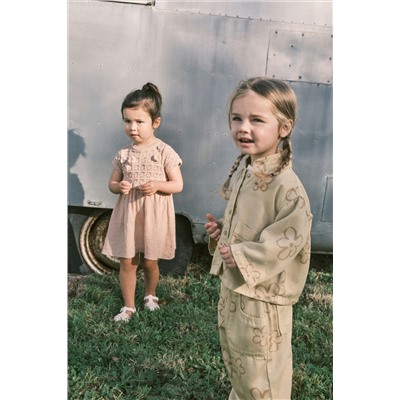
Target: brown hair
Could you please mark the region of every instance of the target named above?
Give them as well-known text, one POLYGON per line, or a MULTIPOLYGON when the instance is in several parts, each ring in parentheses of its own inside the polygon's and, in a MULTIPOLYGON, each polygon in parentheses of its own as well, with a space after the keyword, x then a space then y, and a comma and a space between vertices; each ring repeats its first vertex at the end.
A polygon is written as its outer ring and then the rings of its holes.
POLYGON ((157 86, 152 83, 148 82, 140 89, 132 91, 127 95, 122 103, 121 108, 121 115, 125 108, 133 108, 142 107, 145 111, 149 113, 153 123, 157 118, 161 117, 162 98, 157 86))
MULTIPOLYGON (((233 103, 236 99, 245 95, 250 91, 254 92, 268 100, 272 111, 278 121, 280 129, 288 120, 292 120, 292 130, 295 124, 297 109, 297 99, 295 93, 291 87, 283 81, 275 79, 263 77, 256 77, 241 81, 232 94, 229 101, 228 114, 230 128, 230 119, 233 103)), ((291 131, 287 136, 281 138, 281 163, 274 175, 278 174, 290 162, 292 155, 291 143, 290 139, 291 131)), ((228 191, 231 177, 237 169, 244 154, 241 154, 236 160, 231 169, 227 180, 221 188, 221 193, 224 198, 228 198, 228 191)))

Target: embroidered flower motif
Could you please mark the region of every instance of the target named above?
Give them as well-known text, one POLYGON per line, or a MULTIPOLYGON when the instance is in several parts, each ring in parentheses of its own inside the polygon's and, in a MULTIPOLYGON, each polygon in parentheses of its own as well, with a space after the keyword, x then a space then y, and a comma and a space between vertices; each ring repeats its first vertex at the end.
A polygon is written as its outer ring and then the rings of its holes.
POLYGON ((296 254, 298 247, 303 243, 303 237, 300 233, 298 236, 296 229, 293 227, 288 227, 284 232, 284 237, 278 239, 276 243, 279 247, 283 249, 278 255, 279 260, 283 260, 296 254))
POLYGON ((229 377, 232 378, 235 373, 239 379, 244 373, 245 375, 245 370, 242 364, 242 362, 241 358, 236 358, 238 359, 231 358, 230 354, 225 350, 223 350, 222 353, 222 357, 224 361, 229 377))
POLYGON ((299 187, 296 187, 291 189, 286 193, 286 197, 285 195, 287 201, 293 201, 298 200, 297 205, 300 209, 301 208, 305 207, 306 204, 304 198, 300 195, 299 191, 299 187))
POLYGON ((226 297, 220 297, 218 304, 218 313, 220 321, 220 325, 222 325, 224 323, 223 310, 225 309, 226 303, 226 297))
POLYGON ((239 378, 243 375, 245 374, 245 369, 243 365, 242 359, 240 357, 235 359, 233 358, 231 358, 231 362, 230 364, 231 368, 231 372, 232 374, 236 374, 238 377, 239 378))
POLYGON ((268 290, 268 294, 274 297, 278 295, 279 293, 279 285, 277 283, 273 283, 269 285, 268 290))
POLYGON ((302 264, 306 264, 309 261, 311 252, 311 245, 309 239, 303 248, 299 253, 299 257, 300 261, 302 264))
POLYGON ((254 334, 253 339, 253 343, 258 344, 262 347, 265 347, 268 343, 268 333, 266 327, 262 327, 264 328, 253 328, 253 332, 254 334))
POLYGON ((267 389, 263 391, 257 388, 251 388, 250 393, 253 399, 256 400, 271 400, 272 398, 270 390, 271 389, 267 389))
POLYGON ((269 346, 269 350, 270 352, 274 352, 278 350, 279 349, 279 345, 282 341, 282 337, 278 331, 276 330, 275 330, 270 334, 269 341, 270 345, 269 346))
POLYGON ((268 295, 272 297, 275 297, 279 295, 281 296, 285 294, 286 290, 284 283, 286 280, 286 271, 284 270, 278 277, 277 282, 271 283, 268 287, 268 295))
POLYGON ((226 350, 222 350, 222 357, 226 367, 228 375, 231 379, 232 375, 232 370, 231 365, 232 367, 232 362, 229 354, 226 350))
POLYGON ((259 189, 265 192, 268 188, 268 185, 272 182, 280 165, 281 159, 280 153, 273 154, 275 155, 260 158, 254 161, 253 166, 252 164, 254 174, 256 178, 253 188, 255 191, 259 189))
POLYGON ((259 299, 264 299, 264 300, 269 298, 269 294, 266 287, 265 287, 261 285, 256 287, 255 286, 254 291, 255 297, 259 299))
POLYGON ((255 181, 253 188, 254 192, 255 191, 259 189, 263 191, 265 191, 268 189, 268 185, 273 181, 274 177, 272 174, 267 176, 259 176, 259 175, 255 173, 255 174, 257 178, 255 181))
POLYGON ((239 268, 242 274, 244 279, 248 285, 253 286, 256 284, 260 276, 260 272, 256 270, 254 266, 250 263, 245 266, 246 267, 241 267, 239 268))

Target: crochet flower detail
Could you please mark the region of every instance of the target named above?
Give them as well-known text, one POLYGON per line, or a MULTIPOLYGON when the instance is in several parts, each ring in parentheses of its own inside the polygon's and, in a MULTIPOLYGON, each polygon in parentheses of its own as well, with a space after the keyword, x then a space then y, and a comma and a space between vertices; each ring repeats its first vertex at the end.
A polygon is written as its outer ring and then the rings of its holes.
POLYGON ((301 245, 303 241, 303 237, 302 234, 297 234, 295 227, 288 227, 284 232, 284 237, 278 239, 276 243, 279 247, 283 249, 278 255, 278 258, 281 260, 294 256, 297 252, 297 250, 301 245))
POLYGON ((254 266, 252 264, 248 264, 244 267, 239 268, 242 275, 247 284, 251 286, 255 285, 260 277, 260 272, 256 270, 254 266))
POLYGON ((116 158, 122 168, 126 170, 126 166, 127 168, 128 166, 130 171, 132 168, 132 162, 131 158, 130 153, 129 151, 121 151, 117 156, 116 158))

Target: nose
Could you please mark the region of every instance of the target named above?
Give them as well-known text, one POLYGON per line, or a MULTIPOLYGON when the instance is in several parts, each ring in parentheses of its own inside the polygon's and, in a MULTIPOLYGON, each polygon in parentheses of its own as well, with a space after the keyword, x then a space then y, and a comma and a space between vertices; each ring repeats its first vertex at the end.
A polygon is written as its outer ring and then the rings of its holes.
POLYGON ((137 129, 137 124, 134 122, 132 122, 130 128, 131 131, 136 131, 137 129))
POLYGON ((238 132, 241 133, 243 132, 246 133, 250 132, 250 125, 248 121, 244 120, 243 120, 238 127, 238 132))

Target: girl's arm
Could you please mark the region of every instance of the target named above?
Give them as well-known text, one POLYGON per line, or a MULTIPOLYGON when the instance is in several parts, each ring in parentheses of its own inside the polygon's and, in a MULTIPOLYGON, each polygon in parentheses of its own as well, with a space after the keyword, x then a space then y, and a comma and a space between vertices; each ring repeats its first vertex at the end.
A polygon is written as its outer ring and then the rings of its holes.
POLYGON ((249 229, 241 231, 239 230, 233 234, 242 237, 241 242, 231 243, 229 247, 220 248, 222 258, 228 261, 230 267, 237 265, 245 281, 250 288, 262 282, 270 279, 281 272, 298 256, 301 264, 306 265, 309 260, 310 244, 310 235, 312 219, 311 211, 303 198, 300 196, 294 199, 279 211, 273 223, 262 230, 257 241, 250 237, 245 238, 249 233, 249 229))
POLYGON ((172 194, 181 192, 183 188, 183 180, 181 170, 179 166, 173 168, 169 171, 167 175, 168 181, 164 182, 160 181, 150 181, 142 185, 141 185, 140 189, 144 194, 148 196, 152 195, 158 191, 167 194, 172 194))
POLYGON ((123 176, 121 171, 116 169, 113 169, 109 180, 108 187, 111 192, 115 194, 128 194, 131 189, 132 189, 132 185, 130 182, 126 181, 122 181, 123 176))

